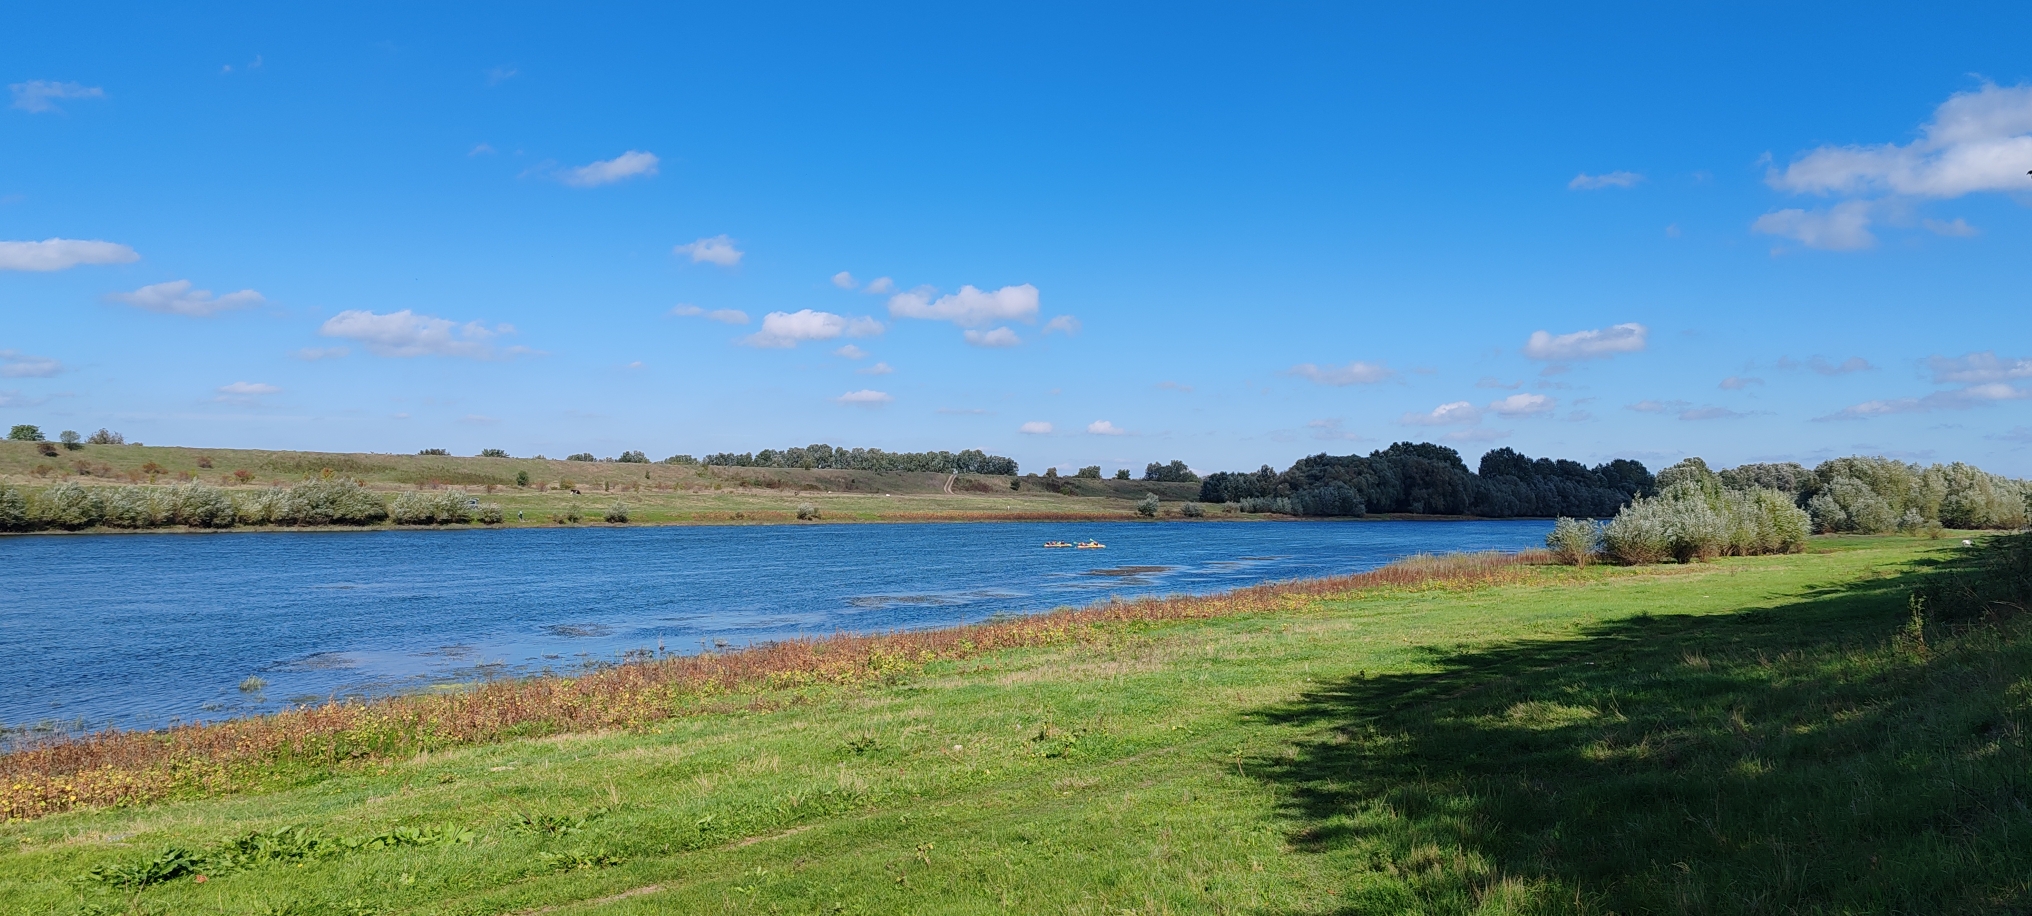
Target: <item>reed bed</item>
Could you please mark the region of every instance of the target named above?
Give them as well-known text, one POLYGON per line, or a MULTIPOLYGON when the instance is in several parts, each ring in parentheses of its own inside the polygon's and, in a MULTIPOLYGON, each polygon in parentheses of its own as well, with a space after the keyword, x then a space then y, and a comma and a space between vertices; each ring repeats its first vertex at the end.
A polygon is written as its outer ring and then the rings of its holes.
POLYGON ((437 748, 564 733, 643 728, 674 717, 758 705, 760 695, 743 701, 741 693, 809 687, 855 688, 890 682, 937 661, 959 659, 1004 649, 1105 641, 1128 626, 1271 612, 1366 592, 1432 588, 1457 589, 1523 581, 1529 567, 1550 562, 1545 551, 1415 556, 1369 572, 1339 577, 1268 583, 1214 595, 1145 597, 943 629, 794 639, 730 651, 624 663, 576 677, 545 676, 492 682, 456 693, 397 696, 368 702, 333 702, 262 716, 153 731, 113 731, 50 741, 0 756, 0 822, 40 817, 74 809, 134 805, 168 797, 221 793, 292 781, 302 774, 399 759, 437 748))

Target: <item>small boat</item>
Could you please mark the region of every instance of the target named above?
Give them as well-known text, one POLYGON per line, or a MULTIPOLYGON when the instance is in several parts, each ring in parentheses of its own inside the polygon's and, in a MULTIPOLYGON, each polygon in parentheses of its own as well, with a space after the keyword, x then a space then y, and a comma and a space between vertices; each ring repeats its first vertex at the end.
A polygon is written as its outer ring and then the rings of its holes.
POLYGON ((1096 540, 1088 540, 1075 545, 1077 549, 1102 549, 1106 546, 1096 540))
POLYGON ((1042 547, 1049 548, 1071 548, 1075 546, 1072 543, 1060 540, 1045 541, 1042 547))

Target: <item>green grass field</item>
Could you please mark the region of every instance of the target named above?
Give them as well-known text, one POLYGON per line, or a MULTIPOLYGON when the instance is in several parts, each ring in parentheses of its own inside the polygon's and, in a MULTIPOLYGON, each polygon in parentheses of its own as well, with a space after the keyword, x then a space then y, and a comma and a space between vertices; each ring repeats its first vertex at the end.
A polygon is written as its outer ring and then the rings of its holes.
POLYGON ((389 494, 414 488, 455 488, 504 507, 508 526, 550 525, 553 519, 576 511, 586 523, 597 523, 614 503, 626 504, 632 524, 792 522, 801 503, 819 509, 821 521, 983 520, 1035 518, 1135 518, 1135 503, 1151 492, 1161 497, 1165 516, 1176 516, 1182 503, 1197 498, 1198 484, 1027 477, 1015 491, 1008 476, 734 468, 543 459, 306 452, 92 444, 72 452, 48 443, 0 441, 0 485, 42 487, 66 480, 88 485, 171 484, 194 480, 240 492, 295 482, 329 470, 389 494), (517 486, 518 473, 528 476, 527 486, 517 486))
POLYGON ((2032 766, 2024 732, 2032 713, 2032 642, 2017 618, 1950 626, 1914 613, 1910 600, 1950 541, 1819 538, 1810 554, 1725 560, 1691 567, 1532 569, 1527 583, 1466 589, 1398 589, 1207 621, 1115 627, 1078 644, 930 664, 882 687, 766 690, 727 696, 723 712, 667 721, 646 731, 549 737, 292 773, 267 790, 0 824, 0 909, 10 913, 1080 913, 2023 913, 2032 907, 2032 766), (83 877, 95 869, 145 883, 144 865, 174 847, 228 866, 137 886, 83 877))

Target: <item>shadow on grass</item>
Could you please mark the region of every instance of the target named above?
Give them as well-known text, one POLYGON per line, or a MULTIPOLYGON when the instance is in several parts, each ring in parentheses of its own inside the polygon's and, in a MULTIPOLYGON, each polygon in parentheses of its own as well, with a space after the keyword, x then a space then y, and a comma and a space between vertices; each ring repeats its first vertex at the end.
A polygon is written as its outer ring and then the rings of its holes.
POLYGON ((1267 715, 1308 735, 1281 758, 1259 761, 1253 775, 1279 787, 1294 849, 1338 875, 1342 890, 1314 912, 2021 913, 2032 911, 2032 759, 2025 740, 2032 717, 2032 632, 2020 619, 1963 628, 1915 625, 1907 598, 1940 572, 1922 567, 1902 575, 1812 590, 1776 606, 1717 616, 1638 617, 1592 628, 1577 639, 1518 643, 1432 659, 1436 672, 1353 678, 1323 686, 1267 715))

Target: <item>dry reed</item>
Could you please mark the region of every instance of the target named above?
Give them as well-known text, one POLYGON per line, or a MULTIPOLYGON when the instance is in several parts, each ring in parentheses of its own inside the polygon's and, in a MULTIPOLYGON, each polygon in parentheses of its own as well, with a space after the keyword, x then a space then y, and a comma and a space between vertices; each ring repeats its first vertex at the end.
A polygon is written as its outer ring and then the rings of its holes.
POLYGON ((453 694, 404 695, 368 702, 335 702, 263 716, 144 732, 112 731, 51 742, 0 755, 0 821, 35 818, 73 809, 129 805, 172 796, 223 792, 252 787, 295 769, 322 769, 405 757, 427 749, 560 733, 640 728, 668 718, 741 706, 735 692, 819 686, 854 687, 889 682, 930 662, 963 658, 1002 649, 1103 641, 1127 625, 1262 613, 1359 592, 1413 588, 1461 588, 1520 581, 1527 566, 1547 562, 1542 550, 1518 554, 1489 553, 1415 556, 1370 572, 1330 578, 1269 583, 1209 596, 1148 597, 935 630, 795 639, 732 651, 640 661, 604 668, 576 678, 545 676, 494 682, 453 694))

